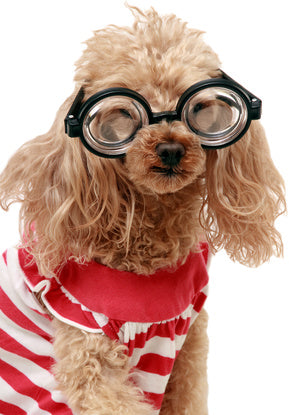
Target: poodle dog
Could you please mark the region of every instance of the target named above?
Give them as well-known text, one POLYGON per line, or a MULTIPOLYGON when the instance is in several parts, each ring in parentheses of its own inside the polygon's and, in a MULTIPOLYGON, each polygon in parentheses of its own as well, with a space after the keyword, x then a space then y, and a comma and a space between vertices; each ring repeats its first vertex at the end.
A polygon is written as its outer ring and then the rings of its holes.
POLYGON ((249 266, 257 266, 274 255, 282 255, 282 240, 273 222, 285 209, 283 182, 271 159, 264 132, 258 120, 261 115, 261 101, 221 71, 218 56, 203 42, 201 31, 193 30, 173 15, 160 17, 154 9, 144 12, 131 7, 135 20, 133 27, 110 26, 94 33, 76 66, 76 90, 62 105, 49 132, 23 145, 10 160, 1 176, 0 185, 1 207, 7 210, 11 203, 20 202, 21 244, 16 248, 8 249, 1 258, 1 342, 2 348, 0 413, 108 415, 182 414, 207 415, 207 393, 206 362, 208 343, 206 332, 207 316, 203 308, 207 293, 208 278, 206 267, 209 254, 224 248, 231 259, 249 266))

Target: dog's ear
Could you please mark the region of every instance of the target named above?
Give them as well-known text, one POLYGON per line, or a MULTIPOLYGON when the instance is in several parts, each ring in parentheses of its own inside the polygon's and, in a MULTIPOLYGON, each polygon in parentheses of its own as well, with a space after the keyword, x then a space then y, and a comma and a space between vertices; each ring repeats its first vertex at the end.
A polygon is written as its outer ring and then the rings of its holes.
POLYGON ((251 266, 256 266, 269 259, 272 254, 279 256, 283 253, 282 241, 279 233, 274 226, 274 221, 286 208, 283 180, 273 163, 270 154, 264 131, 259 121, 253 121, 249 130, 241 140, 227 148, 219 150, 209 150, 207 154, 206 185, 206 193, 201 214, 201 221, 213 250, 224 248, 232 259, 251 266))
MULTIPOLYGON (((60 170, 64 168, 64 164, 67 145, 67 139, 64 130, 64 118, 67 111, 71 104, 73 97, 69 97, 60 108, 56 116, 54 123, 48 133, 37 137, 21 146, 10 159, 0 177, 0 206, 6 211, 12 203, 19 202, 27 206, 31 212, 36 209, 36 205, 45 199, 50 199, 50 203, 51 209, 54 202, 56 203, 57 197, 55 194, 55 201, 51 196, 60 183, 64 186, 64 177, 61 176, 60 170)), ((64 176, 66 172, 62 171, 64 176)))
POLYGON ((125 239, 130 230, 134 196, 129 194, 129 186, 125 184, 125 178, 121 171, 121 164, 114 160, 101 159, 85 149, 78 138, 69 138, 64 132, 64 119, 73 100, 74 94, 62 106, 58 112, 54 123, 49 132, 26 143, 12 156, 0 177, 0 206, 7 211, 10 204, 17 202, 21 203, 20 215, 22 227, 21 233, 23 237, 22 242, 28 246, 41 269, 46 275, 50 273, 70 256, 88 260, 97 255, 102 256, 101 252, 95 253, 95 246, 103 246, 104 252, 108 251, 105 247, 109 232, 114 232, 119 236, 119 240, 125 239), (120 210, 124 211, 122 229, 116 229, 118 223, 117 219, 120 210), (125 196, 123 200, 118 196, 120 188, 125 196))
MULTIPOLYGON (((70 210, 70 200, 67 196, 68 188, 66 181, 69 167, 73 170, 73 159, 69 164, 67 153, 67 145, 64 130, 64 118, 72 101, 72 96, 62 106, 57 113, 56 118, 49 132, 25 143, 15 153, 10 159, 0 177, 0 206, 7 211, 10 205, 17 202, 21 203, 20 214, 21 229, 20 231, 23 244, 27 243, 31 247, 35 244, 35 236, 37 232, 37 242, 39 254, 42 248, 44 258, 46 251, 52 250, 53 244, 59 236, 57 229, 53 238, 52 233, 52 217, 56 218, 55 214, 58 210, 58 223, 62 222, 65 210, 70 210), (47 243, 44 253, 44 239, 47 243)), ((32 253, 37 257, 36 252, 31 248, 32 253)))

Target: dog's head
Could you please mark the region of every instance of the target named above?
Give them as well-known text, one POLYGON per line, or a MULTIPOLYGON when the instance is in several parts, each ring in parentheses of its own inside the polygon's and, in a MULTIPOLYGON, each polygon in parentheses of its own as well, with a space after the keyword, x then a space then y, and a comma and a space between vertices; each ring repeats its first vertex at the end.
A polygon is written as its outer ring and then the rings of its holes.
MULTIPOLYGON (((283 243, 273 224, 285 203, 282 180, 271 160, 264 133, 258 121, 246 125, 246 132, 239 141, 227 147, 207 149, 204 140, 185 118, 183 110, 187 108, 189 88, 203 81, 222 78, 218 56, 202 41, 201 32, 193 30, 174 16, 161 18, 154 10, 144 13, 132 8, 136 21, 132 28, 111 27, 95 32, 77 65, 75 93, 63 104, 49 133, 23 146, 10 161, 1 179, 1 202, 4 209, 10 201, 21 201, 25 236, 35 248, 35 256, 48 259, 42 269, 52 269, 70 254, 75 257, 100 258, 105 255, 105 262, 113 265, 113 259, 118 249, 124 263, 123 254, 140 240, 134 256, 163 257, 170 251, 174 253, 174 259, 196 245, 202 229, 211 245, 212 250, 225 248, 231 257, 247 264, 258 264, 274 254, 281 255, 283 243), (85 147, 78 138, 71 138, 65 133, 64 120, 74 103, 78 92, 81 88, 80 106, 92 99, 97 93, 111 88, 130 90, 137 102, 137 117, 144 117, 131 124, 133 116, 125 106, 117 109, 117 115, 113 119, 104 111, 102 126, 103 142, 112 141, 110 150, 104 149, 106 156, 114 156, 115 140, 124 133, 125 149, 121 158, 107 158, 94 154, 85 147), (178 251, 179 246, 185 245, 186 249, 178 251), (169 250, 170 239, 175 245, 169 250), (140 239, 145 228, 146 236, 140 239)), ((196 120, 209 132, 218 109, 198 105, 193 108, 203 109, 204 119, 196 120)), ((99 128, 92 125, 89 131, 93 136, 93 128, 99 128)))
MULTIPOLYGON (((137 91, 150 107, 151 112, 160 114, 174 111, 181 96, 188 88, 200 81, 215 77, 221 77, 219 69, 220 63, 216 54, 202 41, 200 31, 188 29, 186 25, 171 15, 162 19, 152 10, 145 15, 135 10, 136 22, 133 28, 120 29, 116 27, 110 27, 97 32, 87 43, 87 48, 77 65, 76 79, 78 86, 84 87, 85 94, 84 101, 100 91, 104 91, 108 88, 123 88, 137 91)), ((187 128, 181 120, 169 120, 164 116, 160 121, 143 126, 136 131, 122 161, 129 179, 142 191, 149 191, 161 194, 175 192, 192 183, 205 171, 206 152, 202 149, 199 137, 187 128)), ((122 115, 121 126, 126 122, 122 115)), ((125 111, 125 101, 122 105, 125 111)))

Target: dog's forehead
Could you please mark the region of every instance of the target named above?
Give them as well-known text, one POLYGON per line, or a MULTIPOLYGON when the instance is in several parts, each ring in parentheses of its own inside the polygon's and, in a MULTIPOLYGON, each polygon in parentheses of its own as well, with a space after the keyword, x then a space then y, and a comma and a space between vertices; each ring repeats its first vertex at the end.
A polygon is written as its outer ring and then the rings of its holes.
POLYGON ((155 55, 148 56, 142 51, 130 55, 130 59, 121 59, 117 62, 113 62, 108 58, 103 64, 101 79, 97 72, 90 77, 89 88, 90 86, 90 96, 101 90, 112 87, 122 87, 134 90, 142 95, 149 103, 153 111, 173 110, 179 98, 185 90, 195 83, 218 75, 218 65, 214 69, 201 66, 195 63, 194 58, 183 60, 177 49, 171 49, 170 54, 166 54, 159 58, 155 55), (111 66, 115 67, 112 74, 111 71, 111 66))
POLYGON ((219 61, 217 56, 203 40, 200 31, 189 28, 177 18, 164 18, 158 17, 158 22, 152 22, 148 20, 140 25, 135 24, 132 28, 109 27, 94 33, 94 37, 87 41, 87 48, 84 52, 82 58, 78 61, 75 79, 81 83, 85 82, 87 86, 86 90, 88 95, 92 95, 100 90, 111 87, 124 87, 132 89, 143 95, 148 101, 154 111, 172 110, 181 94, 190 86, 195 83, 213 76, 218 76, 219 61))

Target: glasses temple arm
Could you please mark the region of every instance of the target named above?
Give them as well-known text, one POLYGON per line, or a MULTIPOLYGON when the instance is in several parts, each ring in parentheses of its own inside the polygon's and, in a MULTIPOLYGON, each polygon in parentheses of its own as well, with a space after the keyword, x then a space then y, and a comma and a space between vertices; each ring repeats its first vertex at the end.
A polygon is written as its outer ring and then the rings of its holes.
POLYGON ((73 137, 79 137, 80 129, 81 127, 76 115, 77 114, 83 100, 85 93, 84 94, 84 89, 85 88, 81 87, 74 100, 66 116, 64 121, 65 127, 65 132, 68 136, 73 137))

